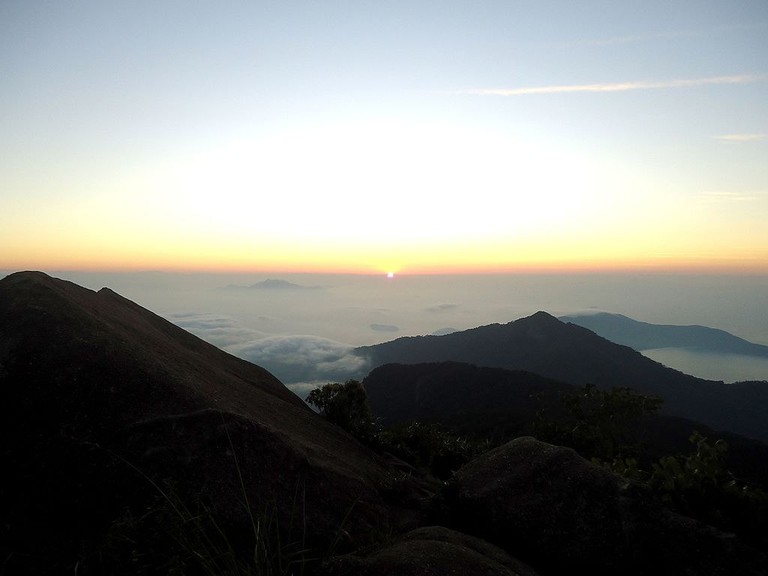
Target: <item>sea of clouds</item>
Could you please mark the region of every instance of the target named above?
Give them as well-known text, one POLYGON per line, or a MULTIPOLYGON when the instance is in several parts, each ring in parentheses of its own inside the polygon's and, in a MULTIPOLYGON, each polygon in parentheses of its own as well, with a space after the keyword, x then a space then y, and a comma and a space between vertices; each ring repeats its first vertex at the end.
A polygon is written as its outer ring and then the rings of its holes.
MULTIPOLYGON (((644 322, 687 325, 696 324, 719 328, 756 343, 768 344, 768 277, 758 277, 616 274, 581 274, 454 276, 387 276, 294 274, 284 276, 249 274, 98 273, 49 273, 95 290, 108 287, 230 353, 264 367, 303 398, 311 388, 333 381, 364 377, 370 369, 365 359, 354 353, 356 347, 388 341, 403 336, 447 333, 493 323, 506 323, 543 310, 556 316, 596 310, 620 313, 644 322)), ((734 381, 749 375, 761 380, 764 367, 749 365, 737 358, 703 359, 667 351, 655 358, 670 366, 706 378, 734 381)))

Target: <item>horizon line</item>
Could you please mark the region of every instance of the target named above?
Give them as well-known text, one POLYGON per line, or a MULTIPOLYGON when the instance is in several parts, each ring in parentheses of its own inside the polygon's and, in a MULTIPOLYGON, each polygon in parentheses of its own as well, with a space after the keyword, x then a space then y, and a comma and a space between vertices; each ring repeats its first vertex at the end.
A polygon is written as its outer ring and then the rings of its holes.
POLYGON ((728 263, 720 262, 708 264, 690 262, 637 262, 625 265, 553 264, 506 266, 462 267, 430 267, 426 266, 402 267, 398 270, 356 269, 345 267, 334 269, 292 267, 288 268, 250 267, 210 267, 200 266, 178 267, 159 266, 155 267, 77 266, 47 266, 12 268, 0 267, 0 278, 20 272, 38 271, 50 275, 61 273, 105 274, 147 274, 262 275, 338 275, 382 277, 386 279, 391 272, 394 279, 405 277, 428 276, 538 275, 623 274, 717 275, 730 276, 768 276, 768 267, 764 264, 728 263))

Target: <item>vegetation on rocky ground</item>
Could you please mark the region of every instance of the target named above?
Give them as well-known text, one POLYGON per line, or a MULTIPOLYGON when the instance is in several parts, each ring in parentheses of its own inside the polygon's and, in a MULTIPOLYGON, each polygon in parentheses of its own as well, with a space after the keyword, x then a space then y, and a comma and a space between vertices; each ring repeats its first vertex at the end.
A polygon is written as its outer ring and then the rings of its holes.
MULTIPOLYGON (((641 435, 637 433, 643 419, 658 413, 663 401, 657 397, 641 394, 628 388, 599 389, 589 384, 571 393, 559 393, 558 402, 540 396, 541 406, 530 425, 533 435, 543 441, 575 449, 579 454, 644 487, 665 507, 740 536, 747 542, 760 546, 768 545, 768 495, 760 486, 751 486, 737 478, 723 463, 729 446, 722 440, 713 441, 696 431, 691 431, 691 453, 666 455, 652 461, 645 452, 641 435)), ((364 387, 358 381, 350 380, 343 384, 329 384, 313 391, 306 400, 319 409, 320 413, 341 426, 372 448, 392 454, 440 479, 447 480, 457 470, 473 458, 497 445, 488 438, 455 434, 439 424, 414 421, 385 429, 378 426, 368 405, 364 387)))

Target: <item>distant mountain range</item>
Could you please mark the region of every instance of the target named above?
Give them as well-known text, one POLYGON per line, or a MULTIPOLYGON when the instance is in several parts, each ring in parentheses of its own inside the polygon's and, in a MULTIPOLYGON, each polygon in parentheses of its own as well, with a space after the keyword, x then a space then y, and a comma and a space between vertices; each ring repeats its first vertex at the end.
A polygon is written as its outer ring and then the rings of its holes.
POLYGON ((627 386, 645 394, 652 394, 664 398, 663 413, 702 422, 717 430, 724 430, 768 441, 768 420, 765 416, 765 408, 768 404, 768 384, 764 382, 747 382, 727 385, 694 377, 664 366, 644 356, 634 349, 610 341, 581 326, 563 322, 543 311, 506 324, 494 324, 441 336, 402 337, 385 343, 356 349, 356 353, 368 358, 371 368, 391 363, 414 364, 451 361, 528 372, 573 385, 594 384, 599 387, 627 386))
POLYGON ((722 330, 696 325, 685 326, 652 324, 635 320, 620 314, 602 313, 561 316, 561 321, 582 326, 615 343, 625 345, 639 351, 663 348, 685 348, 697 351, 730 354, 737 354, 768 358, 768 346, 750 342, 722 330))

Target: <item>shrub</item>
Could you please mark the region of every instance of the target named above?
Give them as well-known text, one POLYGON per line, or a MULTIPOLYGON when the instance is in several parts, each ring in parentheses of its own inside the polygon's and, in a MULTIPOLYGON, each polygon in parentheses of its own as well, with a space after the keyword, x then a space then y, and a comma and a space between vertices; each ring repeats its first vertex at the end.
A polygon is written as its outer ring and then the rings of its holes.
POLYGON ((341 427, 363 442, 371 442, 375 435, 376 430, 373 416, 369 406, 365 389, 358 380, 349 380, 344 383, 330 383, 311 391, 306 399, 307 403, 317 408, 319 413, 335 424, 341 427))
POLYGON ((453 435, 436 424, 425 424, 418 422, 412 422, 406 425, 398 426, 382 432, 378 435, 380 448, 418 467, 425 468, 437 478, 446 479, 450 477, 454 471, 489 447, 484 443, 453 435))
POLYGON ((543 407, 537 411, 533 426, 534 435, 541 440, 572 447, 586 457, 609 462, 634 456, 640 449, 633 437, 633 427, 641 418, 657 413, 664 401, 660 398, 640 394, 628 388, 618 387, 603 391, 592 384, 588 384, 578 392, 560 394, 560 405, 554 411, 551 417, 543 407))

